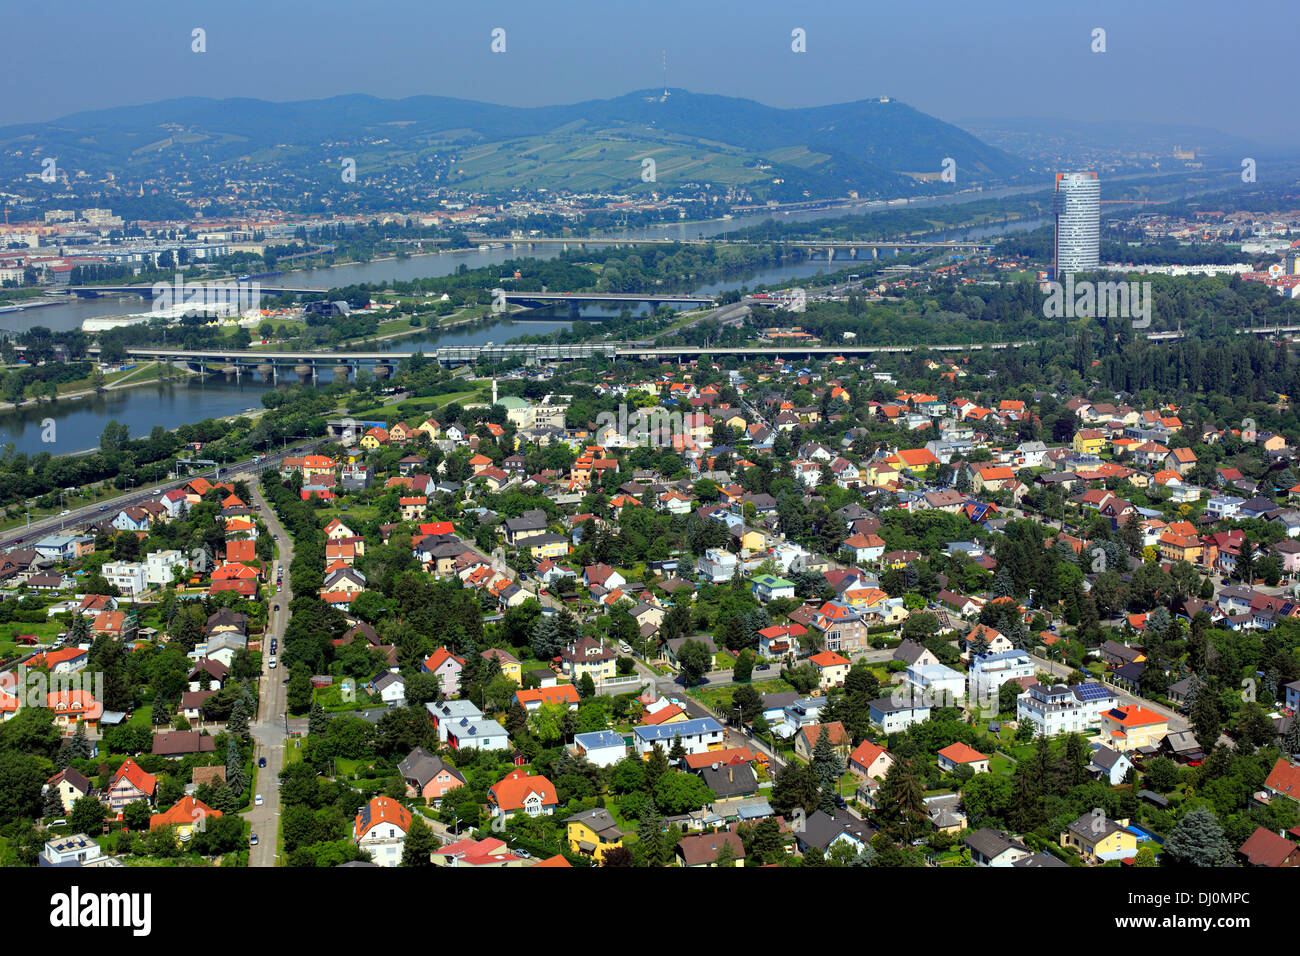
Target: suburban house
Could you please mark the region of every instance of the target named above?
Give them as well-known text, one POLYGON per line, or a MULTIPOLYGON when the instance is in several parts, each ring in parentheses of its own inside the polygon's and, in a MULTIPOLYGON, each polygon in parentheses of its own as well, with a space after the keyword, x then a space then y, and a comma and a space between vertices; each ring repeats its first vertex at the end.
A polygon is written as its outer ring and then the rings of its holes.
POLYGON ((459 692, 459 685, 460 675, 465 663, 463 659, 454 656, 448 648, 440 647, 424 661, 422 667, 424 671, 435 674, 440 680, 440 689, 447 696, 456 696, 459 692))
POLYGON ((399 802, 388 797, 375 797, 360 809, 355 819, 353 838, 359 848, 369 852, 374 863, 380 866, 395 867, 400 865, 405 838, 411 827, 411 812, 402 806, 399 802))
POLYGON ((976 774, 989 772, 989 757, 979 752, 962 742, 956 742, 936 752, 938 765, 943 772, 950 773, 956 771, 959 767, 966 766, 970 767, 976 774))
POLYGON ((850 660, 832 651, 827 650, 811 656, 808 662, 817 670, 819 677, 819 685, 823 691, 827 691, 831 688, 841 686, 847 677, 851 666, 850 660))
POLYGON ((865 739, 849 756, 848 769, 864 779, 882 780, 892 765, 893 758, 884 747, 865 739))
POLYGON ((436 807, 447 792, 465 783, 464 777, 453 767, 440 758, 418 746, 398 764, 398 771, 405 779, 407 796, 421 798, 436 807))
POLYGON ((1004 833, 988 828, 983 828, 967 835, 964 842, 970 852, 972 861, 976 866, 987 867, 1010 867, 1019 860, 1030 855, 1031 851, 1025 846, 1004 833))
POLYGON ((732 832, 720 832, 684 836, 676 848, 676 855, 682 867, 715 867, 720 850, 726 846, 735 866, 744 867, 745 851, 740 837, 732 832))
POLYGON ((831 745, 842 760, 847 759, 852 746, 852 739, 840 721, 834 721, 823 724, 811 724, 801 727, 795 739, 795 754, 805 760, 811 760, 818 741, 823 732, 828 736, 831 745))
POLYGON ((1114 747, 1123 753, 1147 747, 1157 747, 1168 733, 1168 719, 1139 705, 1113 707, 1101 714, 1101 729, 1104 736, 1111 740, 1114 747))
POLYGON ((591 763, 600 767, 608 767, 625 758, 627 754, 627 746, 623 738, 612 730, 603 730, 592 732, 575 734, 571 749, 577 756, 584 757, 591 763))
POLYGON ((559 802, 555 787, 544 775, 531 775, 525 769, 516 769, 488 790, 488 798, 491 814, 495 816, 508 816, 521 811, 531 817, 553 814, 559 802))
POLYGON ((724 729, 714 718, 704 717, 679 722, 638 726, 633 729, 633 742, 637 754, 646 758, 657 742, 665 751, 671 750, 679 738, 687 753, 692 754, 721 749, 724 742, 724 729))
POLYGON ((1137 836, 1128 828, 1128 820, 1111 820, 1098 812, 1084 814, 1070 824, 1060 837, 1060 846, 1074 849, 1088 862, 1093 864, 1134 857, 1137 851, 1137 836))
POLYGON ((117 813, 122 811, 128 804, 141 800, 152 803, 157 784, 157 777, 144 771, 129 757, 119 768, 110 780, 108 795, 108 803, 110 811, 117 813))
POLYGON ((608 850, 622 846, 623 833, 608 810, 602 808, 583 811, 565 819, 567 840, 571 851, 590 857, 599 862, 603 862, 603 856, 608 850))

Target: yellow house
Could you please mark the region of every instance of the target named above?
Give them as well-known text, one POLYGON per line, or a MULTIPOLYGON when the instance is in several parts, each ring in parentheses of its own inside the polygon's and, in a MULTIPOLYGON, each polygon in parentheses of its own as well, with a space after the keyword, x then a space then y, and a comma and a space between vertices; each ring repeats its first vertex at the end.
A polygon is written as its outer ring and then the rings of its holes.
POLYGON ((441 433, 441 427, 434 419, 430 418, 422 423, 414 429, 415 432, 424 434, 428 436, 430 440, 437 439, 441 433))
POLYGON ((486 659, 496 658, 499 662, 502 675, 522 685, 522 667, 521 662, 508 652, 497 648, 491 648, 482 652, 482 657, 486 659))
POLYGON ((1168 734, 1168 719, 1159 714, 1138 705, 1128 705, 1113 708, 1100 714, 1102 735, 1114 749, 1129 752, 1144 747, 1157 747, 1168 734))
POLYGON ((874 487, 884 487, 890 482, 899 479, 899 470, 893 465, 882 462, 875 462, 866 471, 868 483, 874 487))
POLYGON ((1060 837, 1060 843, 1062 847, 1075 849, 1087 861, 1093 864, 1133 857, 1137 851, 1137 837, 1127 829, 1129 820, 1125 819, 1115 821, 1105 817, 1099 810, 1094 813, 1086 813, 1070 824, 1060 837))
POLYGON ((360 446, 368 451, 375 451, 382 447, 382 443, 379 441, 378 437, 369 433, 367 433, 361 437, 359 442, 360 446))
POLYGON ((602 808, 583 811, 565 819, 567 839, 572 852, 588 856, 599 862, 603 862, 604 855, 611 849, 622 846, 623 834, 608 810, 602 808))
POLYGON ((1101 453, 1106 443, 1105 434, 1099 429, 1082 429, 1075 433, 1073 441, 1073 450, 1080 454, 1086 454, 1097 455, 1101 453))
POLYGON ((725 419, 724 423, 729 427, 744 430, 748 427, 748 421, 741 415, 737 414, 725 419))
POLYGON ((521 542, 521 548, 530 552, 534 560, 553 559, 566 556, 569 552, 568 540, 561 535, 543 535, 537 539, 521 542), (541 540, 542 538, 555 540, 541 540))
POLYGON ((739 534, 735 536, 740 548, 752 551, 760 550, 766 547, 766 537, 760 532, 750 528, 742 528, 739 534))

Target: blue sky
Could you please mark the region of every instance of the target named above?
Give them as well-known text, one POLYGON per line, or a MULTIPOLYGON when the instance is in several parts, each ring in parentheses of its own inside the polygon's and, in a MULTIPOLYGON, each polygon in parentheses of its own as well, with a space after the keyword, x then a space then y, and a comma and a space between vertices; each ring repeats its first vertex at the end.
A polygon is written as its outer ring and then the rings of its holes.
POLYGON ((457 4, 434 0, 229 0, 216 4, 138 0, 115 3, 76 0, 60 4, 13 4, 5 11, 6 96, 0 99, 0 124, 46 120, 78 110, 143 103, 184 95, 294 100, 357 92, 392 97, 431 93, 525 106, 606 97, 660 84, 661 50, 668 49, 671 86, 750 98, 778 106, 811 105, 888 94, 955 123, 973 117, 1044 117, 1091 121, 1125 120, 1208 126, 1269 143, 1300 143, 1291 102, 1297 15, 1294 3, 1271 0, 1232 5, 1206 0, 1091 0, 1087 4, 1029 0, 909 0, 905 3, 747 0, 529 0, 473 0, 457 4), (207 53, 191 53, 190 35, 195 26, 207 30, 207 53), (506 53, 491 53, 490 33, 495 26, 506 29, 506 53), (1091 30, 1106 29, 1107 53, 1090 52, 1091 30), (806 30, 807 53, 791 52, 791 30, 806 30))

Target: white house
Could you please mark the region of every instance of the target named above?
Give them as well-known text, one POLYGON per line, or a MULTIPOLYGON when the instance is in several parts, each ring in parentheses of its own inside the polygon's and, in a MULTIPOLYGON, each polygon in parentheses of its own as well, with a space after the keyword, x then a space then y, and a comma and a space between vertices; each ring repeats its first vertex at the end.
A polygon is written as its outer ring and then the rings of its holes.
POLYGON ((40 865, 55 867, 111 867, 124 865, 121 861, 113 857, 105 856, 100 845, 82 832, 56 837, 47 841, 38 861, 40 865))
POLYGON ((1034 666, 1028 654, 1020 650, 1013 650, 1000 653, 975 656, 971 663, 969 677, 969 688, 971 696, 978 699, 995 696, 1003 684, 1009 681, 1035 675, 1034 666))
POLYGON ((1038 736, 1054 736, 1065 733, 1083 732, 1100 724, 1100 713, 1117 705, 1117 698, 1111 689, 1101 684, 1091 682, 1074 687, 1034 685, 1017 699, 1017 720, 1032 722, 1038 736))
POLYGON ((764 604, 776 599, 793 598, 795 594, 795 582, 770 574, 761 574, 753 578, 751 589, 756 598, 764 604))
POLYGON ((354 839, 359 848, 369 852, 374 863, 380 866, 395 867, 400 865, 406 835, 411 825, 411 814, 399 802, 389 797, 376 797, 360 808, 354 823, 354 839))
POLYGON ((931 710, 929 705, 919 700, 912 700, 904 694, 901 700, 896 700, 886 697, 871 702, 869 706, 870 719, 887 733, 901 732, 912 725, 929 719, 931 710))
POLYGON ((627 756, 627 746, 621 736, 611 730, 604 730, 595 732, 575 734, 572 749, 575 754, 583 757, 596 766, 605 767, 615 764, 627 756))
POLYGON ((1134 766, 1128 756, 1122 752, 1102 745, 1096 745, 1089 765, 1087 769, 1096 776, 1106 779, 1111 786, 1117 786, 1123 783, 1128 771, 1134 766))
POLYGON ((386 705, 403 704, 406 699, 404 681, 396 668, 377 673, 369 683, 368 688, 372 694, 377 694, 386 705))
POLYGON ((913 690, 913 699, 922 701, 930 706, 955 706, 957 701, 964 699, 966 695, 966 676, 960 672, 943 665, 924 665, 914 664, 909 666, 904 673, 904 682, 913 690))
POLYGON ((174 573, 177 568, 188 570, 190 564, 182 552, 178 550, 173 549, 149 553, 146 557, 145 568, 145 580, 151 586, 165 586, 170 584, 173 580, 174 573))
POLYGON ((101 572, 110 585, 116 586, 124 596, 136 596, 148 588, 146 566, 141 562, 114 561, 105 563, 102 567, 101 572))
POLYGON ((714 584, 720 584, 730 581, 734 576, 737 565, 737 555, 720 548, 708 548, 702 556, 697 559, 696 566, 697 573, 706 580, 714 584))
POLYGON ((665 751, 671 750, 678 738, 689 755, 722 748, 724 740, 724 730, 716 719, 705 717, 674 723, 638 726, 634 728, 634 744, 637 754, 642 755, 650 753, 657 742, 665 751))

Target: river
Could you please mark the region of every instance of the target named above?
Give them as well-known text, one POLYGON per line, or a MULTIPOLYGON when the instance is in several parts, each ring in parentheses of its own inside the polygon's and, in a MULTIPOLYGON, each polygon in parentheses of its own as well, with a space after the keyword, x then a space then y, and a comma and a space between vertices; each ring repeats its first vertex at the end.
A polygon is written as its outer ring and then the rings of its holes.
MULTIPOLYGON (((20 453, 69 454, 97 447, 104 425, 111 419, 127 424, 133 438, 148 434, 155 424, 170 429, 189 422, 238 414, 246 408, 261 408, 261 393, 273 386, 256 375, 245 375, 239 383, 216 376, 160 386, 146 385, 83 398, 0 412, 0 448, 11 442, 20 453), (56 441, 44 442, 44 421, 54 420, 56 441)), ((286 284, 329 287, 450 275, 463 266, 470 270, 502 263, 513 258, 553 258, 561 252, 556 246, 536 249, 502 247, 442 252, 397 259, 297 271, 274 280, 286 284)), ((502 344, 522 335, 546 334, 570 327, 568 306, 558 306, 551 310, 534 310, 535 320, 501 321, 438 333, 428 332, 387 340, 378 347, 389 352, 450 345, 502 344)), ((770 220, 800 222, 869 214, 893 207, 878 203, 854 207, 756 214, 709 222, 664 224, 620 232, 611 242, 651 238, 692 238, 720 236, 770 220)), ((146 311, 149 305, 137 297, 73 299, 51 306, 0 315, 0 328, 18 330, 40 325, 58 331, 79 328, 84 318, 146 311)), ((820 259, 763 268, 721 280, 705 282, 693 291, 708 293, 797 281, 852 266, 852 260, 838 257, 832 262, 820 259)), ((943 232, 937 238, 983 238, 1037 227, 1046 220, 1028 220, 943 232)), ((911 206, 936 205, 1013 195, 1042 187, 1024 187, 914 201, 911 206)), ((592 321, 611 314, 609 306, 583 305, 577 314, 592 321)), ((293 381, 293 375, 281 375, 281 381, 293 381)))

